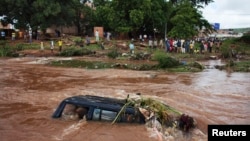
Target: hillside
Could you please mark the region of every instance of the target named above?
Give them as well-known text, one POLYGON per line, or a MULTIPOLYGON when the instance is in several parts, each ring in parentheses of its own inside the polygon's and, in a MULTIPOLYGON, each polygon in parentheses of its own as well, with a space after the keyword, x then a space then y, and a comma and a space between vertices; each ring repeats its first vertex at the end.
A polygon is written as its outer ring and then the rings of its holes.
POLYGON ((237 33, 243 33, 250 32, 250 27, 248 28, 234 28, 233 31, 237 33))

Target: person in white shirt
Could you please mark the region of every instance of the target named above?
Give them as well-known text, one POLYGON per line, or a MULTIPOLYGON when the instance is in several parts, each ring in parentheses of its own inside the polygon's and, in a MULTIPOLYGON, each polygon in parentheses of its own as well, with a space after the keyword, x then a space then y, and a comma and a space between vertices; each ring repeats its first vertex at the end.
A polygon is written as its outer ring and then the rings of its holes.
POLYGON ((98 44, 99 40, 99 31, 97 30, 96 29, 95 34, 96 41, 98 44))

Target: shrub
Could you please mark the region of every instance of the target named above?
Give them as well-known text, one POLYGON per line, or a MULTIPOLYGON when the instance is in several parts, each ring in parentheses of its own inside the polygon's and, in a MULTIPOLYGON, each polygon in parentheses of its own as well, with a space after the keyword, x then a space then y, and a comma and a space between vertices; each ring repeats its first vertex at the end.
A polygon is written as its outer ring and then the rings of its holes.
POLYGON ((138 70, 154 70, 156 68, 154 67, 156 66, 147 64, 143 64, 139 66, 138 70))
POLYGON ((76 38, 74 41, 76 46, 82 46, 84 43, 83 39, 79 38, 76 38))
POLYGON ((5 40, 0 40, 0 47, 5 47, 7 43, 7 41, 5 40))
POLYGON ((20 51, 28 49, 39 49, 40 48, 40 44, 34 44, 36 43, 31 44, 27 43, 18 43, 20 44, 16 44, 14 47, 14 48, 16 51, 20 51))
POLYGON ((12 57, 18 57, 19 55, 20 54, 16 53, 16 51, 12 48, 9 46, 4 45, 6 46, 1 46, 0 49, 0 57, 7 57, 5 56, 12 57))
POLYGON ((22 51, 24 48, 24 44, 17 44, 16 47, 17 52, 18 51, 22 51))
POLYGON ((85 68, 90 69, 96 69, 111 68, 112 63, 111 65, 111 63, 106 63, 94 61, 90 61, 89 63, 89 61, 73 60, 62 60, 58 61, 52 61, 50 65, 58 66, 69 67, 85 68))
POLYGON ((242 42, 242 38, 237 38, 235 39, 228 39, 224 41, 221 47, 221 54, 224 58, 228 58, 235 57, 236 54, 247 54, 248 51, 249 53, 249 44, 245 43, 247 42, 242 42))
POLYGON ((93 54, 95 53, 89 50, 84 48, 80 48, 70 47, 71 48, 67 48, 62 51, 59 55, 60 56, 66 56, 64 57, 73 56, 79 56, 93 54))
POLYGON ((147 53, 140 52, 136 53, 130 56, 132 57, 129 59, 134 60, 145 60, 150 59, 151 55, 152 54, 147 53))
POLYGON ((117 49, 112 49, 111 51, 107 53, 107 56, 110 58, 114 59, 118 57, 119 55, 119 53, 117 49))
POLYGON ((248 43, 250 43, 250 34, 246 34, 244 35, 239 39, 242 41, 248 43))
POLYGON ((201 70, 205 69, 204 68, 204 66, 200 63, 195 61, 195 62, 190 63, 189 66, 200 69, 201 70))
POLYGON ((161 68, 169 68, 173 67, 178 66, 180 65, 179 61, 169 56, 164 52, 160 52, 158 51, 156 52, 155 52, 154 56, 154 60, 158 61, 158 67, 161 68))

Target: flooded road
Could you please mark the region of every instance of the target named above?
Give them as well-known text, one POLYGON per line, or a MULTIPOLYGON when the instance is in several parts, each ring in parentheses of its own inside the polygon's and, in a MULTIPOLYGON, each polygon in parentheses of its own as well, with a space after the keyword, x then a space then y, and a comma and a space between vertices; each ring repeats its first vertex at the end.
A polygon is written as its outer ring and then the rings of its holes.
MULTIPOLYGON (((140 93, 146 97, 151 97, 160 100, 184 113, 188 114, 196 119, 199 129, 203 132, 204 136, 196 135, 190 140, 206 140, 207 128, 207 124, 250 124, 250 73, 229 73, 215 69, 210 68, 198 73, 172 73, 148 71, 137 71, 113 69, 91 70, 72 68, 66 68, 50 67, 39 63, 37 58, 28 57, 24 58, 0 59, 0 136, 2 141, 11 141, 15 140, 26 141, 32 141, 36 140, 43 141, 78 141, 82 140, 91 141, 97 140, 106 141, 142 141, 152 141, 157 140, 156 136, 153 131, 147 129, 144 125, 126 124, 118 124, 112 125, 108 123, 77 121, 67 121, 60 119, 52 119, 51 116, 55 109, 62 100, 67 97, 77 95, 97 95, 102 96, 124 98, 129 94, 140 93)), ((209 67, 221 62, 215 61, 206 62, 209 67)), ((177 140, 187 140, 184 136, 177 140)))

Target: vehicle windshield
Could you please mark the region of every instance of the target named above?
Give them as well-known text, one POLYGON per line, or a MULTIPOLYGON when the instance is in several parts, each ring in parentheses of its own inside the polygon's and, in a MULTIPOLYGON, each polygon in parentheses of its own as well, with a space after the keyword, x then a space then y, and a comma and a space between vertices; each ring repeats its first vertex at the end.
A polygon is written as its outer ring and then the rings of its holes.
POLYGON ((85 115, 86 116, 87 114, 89 109, 88 107, 84 107, 71 104, 66 104, 62 113, 62 118, 68 120, 72 120, 83 119, 85 115))

